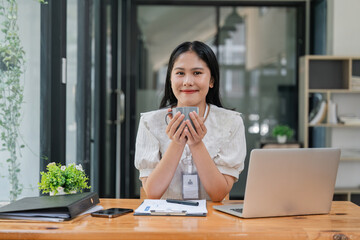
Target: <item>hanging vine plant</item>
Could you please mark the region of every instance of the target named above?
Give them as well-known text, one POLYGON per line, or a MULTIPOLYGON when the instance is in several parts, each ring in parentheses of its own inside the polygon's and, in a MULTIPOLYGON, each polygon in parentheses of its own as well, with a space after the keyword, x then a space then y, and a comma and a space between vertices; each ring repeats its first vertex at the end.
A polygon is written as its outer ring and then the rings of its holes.
POLYGON ((0 43, 0 135, 1 144, 2 150, 8 151, 8 156, 6 160, 8 167, 8 175, 10 186, 10 201, 14 201, 22 193, 23 185, 19 183, 20 165, 18 158, 19 149, 24 146, 19 146, 18 141, 20 120, 21 112, 20 112, 23 101, 23 93, 24 89, 20 81, 23 71, 25 53, 21 45, 21 42, 19 36, 19 29, 17 23, 17 4, 16 0, 4 0, 0 2, 1 29, 2 35, 0 43))
MULTIPOLYGON (((20 150, 25 145, 20 145, 18 141, 21 112, 21 106, 23 102, 24 94, 24 88, 21 82, 25 61, 25 53, 21 44, 19 33, 19 28, 17 23, 18 15, 18 7, 17 0, 0 0, 0 29, 1 27, 0 40, 0 150, 8 152, 6 162, 8 169, 8 176, 10 187, 10 201, 15 201, 22 191, 23 187, 19 180, 20 170, 20 163, 18 157, 20 150)), ((43 0, 37 0, 41 3, 47 3, 43 0)))

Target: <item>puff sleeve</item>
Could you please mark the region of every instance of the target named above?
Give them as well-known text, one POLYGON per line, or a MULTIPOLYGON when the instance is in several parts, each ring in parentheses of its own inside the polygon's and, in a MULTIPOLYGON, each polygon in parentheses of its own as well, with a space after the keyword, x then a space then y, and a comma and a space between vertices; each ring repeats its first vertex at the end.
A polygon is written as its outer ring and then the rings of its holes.
POLYGON ((144 116, 142 115, 140 119, 138 131, 136 140, 135 153, 135 166, 140 172, 139 178, 145 177, 149 176, 151 172, 155 169, 160 160, 160 144, 157 138, 153 134, 150 130, 146 123, 144 116))
POLYGON ((222 124, 216 124, 217 128, 213 130, 218 133, 217 144, 209 144, 214 146, 208 149, 209 153, 217 167, 221 173, 235 177, 237 182, 240 173, 241 173, 244 168, 244 163, 246 155, 246 149, 245 130, 242 118, 240 113, 233 114, 225 114, 226 118, 221 117, 220 122, 221 120, 222 124))

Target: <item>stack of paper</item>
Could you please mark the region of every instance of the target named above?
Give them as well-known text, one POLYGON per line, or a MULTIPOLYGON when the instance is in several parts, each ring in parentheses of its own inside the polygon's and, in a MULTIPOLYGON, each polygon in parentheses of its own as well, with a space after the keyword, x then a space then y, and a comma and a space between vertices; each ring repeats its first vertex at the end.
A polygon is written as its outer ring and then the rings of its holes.
POLYGON ((339 117, 341 123, 345 124, 346 125, 360 125, 360 117, 353 115, 344 115, 339 117))
POLYGON ((352 90, 360 90, 360 76, 352 76, 351 87, 352 90))
POLYGON ((0 219, 18 219, 42 221, 60 222, 65 220, 69 220, 77 216, 90 211, 90 212, 102 209, 102 206, 96 206, 99 202, 98 193, 88 192, 87 193, 69 194, 67 195, 51 196, 29 197, 21 199, 0 208, 0 219))
POLYGON ((197 206, 193 206, 174 203, 170 203, 165 200, 146 199, 134 212, 134 215, 162 215, 185 216, 207 216, 206 200, 193 200, 193 202, 197 202, 200 204, 197 206))

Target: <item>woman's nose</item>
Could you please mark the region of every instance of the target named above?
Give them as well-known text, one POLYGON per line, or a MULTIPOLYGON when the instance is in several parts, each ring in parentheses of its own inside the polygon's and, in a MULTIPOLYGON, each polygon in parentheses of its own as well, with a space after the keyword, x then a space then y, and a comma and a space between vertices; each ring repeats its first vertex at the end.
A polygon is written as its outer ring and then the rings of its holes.
POLYGON ((193 85, 193 81, 192 76, 187 76, 184 78, 183 85, 184 86, 192 86, 193 85))

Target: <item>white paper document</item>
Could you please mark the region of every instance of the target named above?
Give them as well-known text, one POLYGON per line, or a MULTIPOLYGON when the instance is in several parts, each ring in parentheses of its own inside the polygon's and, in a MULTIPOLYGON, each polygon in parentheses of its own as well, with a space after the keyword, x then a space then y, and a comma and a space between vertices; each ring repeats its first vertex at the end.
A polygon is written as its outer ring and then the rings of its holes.
POLYGON ((190 200, 187 202, 197 202, 200 204, 197 206, 193 206, 175 203, 170 203, 165 200, 146 199, 139 207, 135 210, 134 215, 162 215, 171 216, 169 215, 178 216, 207 216, 206 199, 200 200, 190 200))

